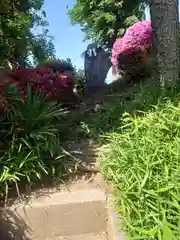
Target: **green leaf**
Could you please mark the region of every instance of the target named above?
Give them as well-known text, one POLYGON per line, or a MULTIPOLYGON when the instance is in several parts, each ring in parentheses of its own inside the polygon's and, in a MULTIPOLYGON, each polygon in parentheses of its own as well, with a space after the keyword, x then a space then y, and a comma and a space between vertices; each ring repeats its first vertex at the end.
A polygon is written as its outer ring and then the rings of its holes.
POLYGON ((168 227, 165 223, 162 228, 163 236, 163 240, 175 240, 176 239, 173 233, 169 227, 168 227))

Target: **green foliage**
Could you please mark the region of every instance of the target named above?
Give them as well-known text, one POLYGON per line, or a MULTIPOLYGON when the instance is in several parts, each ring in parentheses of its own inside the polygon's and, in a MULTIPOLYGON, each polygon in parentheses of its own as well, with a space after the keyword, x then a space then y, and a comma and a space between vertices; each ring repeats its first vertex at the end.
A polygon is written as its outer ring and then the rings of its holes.
POLYGON ((41 58, 48 58, 51 54, 54 58, 54 47, 52 46, 52 42, 47 35, 47 29, 48 24, 46 19, 46 15, 43 9, 42 9, 44 1, 42 0, 37 0, 33 1, 27 0, 23 1, 19 0, 18 1, 10 3, 7 1, 0 3, 1 8, 0 9, 0 50, 1 54, 0 59, 0 66, 6 66, 7 60, 14 66, 19 65, 24 66, 28 64, 30 55, 35 58, 35 62, 42 61, 41 58), (32 29, 40 26, 44 28, 43 34, 38 35, 32 33, 32 29))
MULTIPOLYGON (((179 89, 161 90, 154 87, 145 86, 136 93, 130 93, 122 95, 120 100, 113 104, 102 116, 101 120, 104 119, 103 124, 109 123, 109 132, 104 134, 107 141, 102 156, 102 161, 101 166, 106 178, 114 187, 114 193, 116 198, 117 210, 122 218, 124 223, 123 228, 127 234, 129 239, 142 239, 146 240, 163 239, 180 239, 180 197, 180 159, 180 133, 179 129, 180 115, 180 98, 179 89), (126 109, 129 113, 122 113, 126 109), (113 120, 116 114, 116 121, 113 120), (122 105, 120 101, 124 101, 122 105)), ((96 123, 100 125, 100 118, 96 123)))
POLYGON ((92 39, 106 46, 111 47, 114 41, 117 37, 121 37, 126 29, 128 27, 139 20, 144 18, 144 5, 141 0, 121 0, 123 1, 115 0, 100 0, 102 1, 96 0, 77 0, 73 7, 69 10, 69 14, 72 24, 80 24, 83 30, 86 34, 86 39, 92 39))
POLYGON ((72 60, 70 58, 66 58, 65 63, 66 61, 67 66, 68 66, 74 70, 75 72, 76 68, 74 64, 73 66, 72 60))
POLYGON ((55 60, 55 48, 53 42, 53 38, 47 35, 47 33, 45 33, 38 35, 38 36, 31 39, 31 51, 34 57, 34 65, 42 65, 47 62, 49 61, 55 60))
POLYGON ((23 180, 28 181, 30 184, 46 175, 53 177, 65 173, 65 164, 63 160, 64 154, 61 144, 63 136, 63 130, 65 130, 65 111, 55 102, 50 102, 45 99, 40 99, 40 97, 36 95, 32 95, 31 88, 27 88, 27 98, 25 104, 20 95, 19 90, 14 85, 10 85, 5 92, 8 104, 8 108, 6 112, 0 116, 0 189, 0 193, 4 195, 5 189, 7 194, 8 188, 15 184, 18 191, 18 184, 23 180))
POLYGON ((85 84, 86 82, 85 73, 83 69, 78 69, 80 70, 76 71, 75 77, 76 81, 76 86, 78 95, 83 96, 84 94, 85 84))

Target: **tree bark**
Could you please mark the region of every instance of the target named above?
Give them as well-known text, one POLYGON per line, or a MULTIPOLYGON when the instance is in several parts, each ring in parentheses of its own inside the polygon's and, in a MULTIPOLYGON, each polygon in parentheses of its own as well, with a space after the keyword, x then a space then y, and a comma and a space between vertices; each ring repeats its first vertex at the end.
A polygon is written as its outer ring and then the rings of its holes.
POLYGON ((178 80, 179 76, 180 49, 179 48, 180 39, 179 38, 179 15, 178 0, 150 0, 150 10, 152 23, 153 33, 153 48, 155 56, 156 66, 156 77, 158 77, 161 87, 167 84, 171 84, 178 80))

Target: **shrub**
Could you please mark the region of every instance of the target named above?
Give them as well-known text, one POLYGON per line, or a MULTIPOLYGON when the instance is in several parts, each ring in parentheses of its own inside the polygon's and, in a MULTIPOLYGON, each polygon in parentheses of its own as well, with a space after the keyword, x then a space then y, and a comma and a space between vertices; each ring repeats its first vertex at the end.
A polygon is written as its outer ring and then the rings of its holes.
POLYGON ((134 24, 127 29, 123 37, 119 39, 117 39, 114 43, 112 51, 112 62, 115 69, 116 73, 127 74, 131 76, 135 76, 139 73, 140 73, 143 67, 147 64, 149 56, 149 51, 151 51, 152 39, 152 30, 151 21, 147 20, 143 21, 139 21, 134 24))
POLYGON ((64 156, 61 146, 61 137, 62 132, 61 129, 64 129, 65 124, 63 120, 65 112, 56 102, 51 101, 47 101, 39 96, 32 93, 32 90, 30 86, 26 89, 26 97, 25 101, 21 96, 20 91, 15 85, 10 85, 5 90, 5 94, 8 105, 8 108, 1 114, 0 119, 0 184, 1 194, 4 194, 6 188, 6 194, 10 186, 15 183, 18 190, 18 184, 23 179, 31 183, 43 177, 41 176, 48 175, 55 176, 55 174, 63 174, 64 168, 63 156, 64 156))
POLYGON ((75 78, 77 93, 81 96, 85 95, 84 94, 84 92, 86 81, 85 74, 84 70, 80 69, 76 72, 75 77, 75 78))
POLYGON ((19 88, 26 91, 27 84, 31 85, 32 87, 32 91, 36 93, 40 93, 44 96, 46 96, 47 95, 50 100, 53 100, 64 101, 72 98, 74 86, 74 79, 73 75, 70 71, 66 72, 54 72, 51 68, 26 69, 21 68, 16 70, 15 71, 12 75, 12 77, 17 84, 19 88))
POLYGON ((56 72, 57 71, 61 72, 65 72, 69 71, 71 72, 75 72, 75 69, 71 61, 71 59, 65 59, 67 60, 62 60, 50 61, 45 64, 44 65, 43 67, 51 69, 56 72))
POLYGON ((73 91, 75 83, 74 70, 68 63, 61 61, 57 61, 52 63, 47 64, 47 66, 39 68, 30 69, 24 68, 17 68, 10 72, 3 75, 1 74, 0 94, 1 100, 3 97, 4 87, 10 83, 16 84, 21 91, 25 97, 27 86, 31 84, 32 92, 42 96, 42 97, 46 96, 51 100, 55 100, 61 103, 71 102, 72 103, 76 101, 76 97, 73 91))
MULTIPOLYGON (((180 239, 180 146, 180 94, 172 93, 171 97, 167 96, 166 99, 160 99, 158 104, 145 113, 124 114, 123 117, 123 125, 119 122, 119 130, 108 135, 109 142, 107 145, 102 157, 102 169, 106 177, 114 187, 117 204, 117 209, 124 222, 124 229, 130 239, 144 239, 142 240, 159 239, 167 240, 174 239, 180 239)), ((144 99, 150 95, 149 89, 143 89, 144 99)), ((146 103, 142 101, 138 104, 142 106, 146 103)))

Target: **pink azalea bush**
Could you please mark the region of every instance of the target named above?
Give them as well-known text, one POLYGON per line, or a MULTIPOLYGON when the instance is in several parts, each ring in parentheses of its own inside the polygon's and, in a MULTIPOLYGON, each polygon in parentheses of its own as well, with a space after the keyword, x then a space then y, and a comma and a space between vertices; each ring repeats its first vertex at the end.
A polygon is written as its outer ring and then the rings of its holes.
MULTIPOLYGON (((116 40, 113 46, 112 53, 112 63, 117 73, 119 69, 118 56, 130 56, 138 54, 144 54, 144 61, 145 59, 145 53, 151 48, 152 42, 152 30, 151 21, 139 21, 127 29, 123 37, 121 38, 116 40)), ((129 60, 131 61, 131 57, 129 60)))

